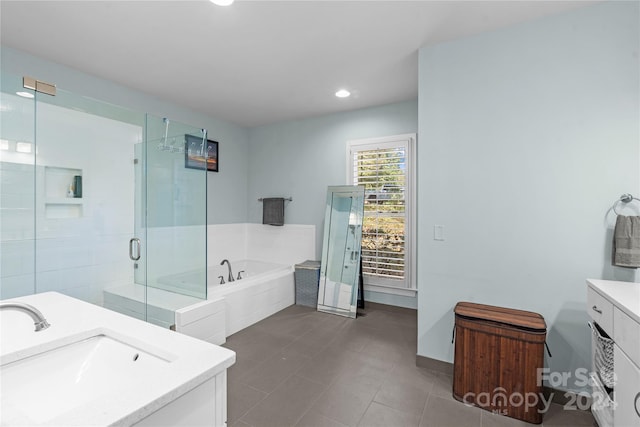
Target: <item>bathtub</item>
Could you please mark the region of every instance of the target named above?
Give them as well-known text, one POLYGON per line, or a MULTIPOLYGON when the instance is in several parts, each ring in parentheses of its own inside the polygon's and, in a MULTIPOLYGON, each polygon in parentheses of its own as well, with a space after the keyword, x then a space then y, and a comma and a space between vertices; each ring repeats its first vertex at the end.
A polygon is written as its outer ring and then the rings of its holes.
POLYGON ((214 265, 207 268, 207 299, 222 297, 225 301, 226 311, 226 337, 233 334, 295 303, 294 268, 290 266, 251 260, 241 260, 239 261, 231 261, 232 270, 235 278, 241 270, 243 279, 227 282, 228 272, 227 266, 214 265), (226 283, 220 284, 219 276, 223 276, 226 283))
POLYGON ((234 260, 231 264, 235 278, 243 270, 242 279, 227 283, 228 271, 227 266, 213 265, 208 268, 171 275, 158 278, 156 286, 150 286, 145 289, 144 285, 133 284, 104 289, 105 307, 125 314, 144 319, 164 327, 170 327, 180 332, 217 344, 225 343, 225 338, 295 303, 294 272, 293 266, 270 263, 253 260, 234 260), (198 298, 202 293, 201 285, 206 273, 207 279, 207 301, 198 298), (218 276, 223 276, 226 283, 222 285, 218 276), (147 306, 145 310, 144 299, 147 295, 147 306))
POLYGON ((227 265, 213 265, 208 267, 206 271, 202 269, 164 276, 157 279, 157 288, 192 296, 200 297, 202 293, 201 287, 206 273, 208 286, 207 293, 216 292, 219 286, 241 284, 245 280, 258 278, 267 276, 290 269, 290 267, 284 265, 253 260, 230 261, 233 274, 234 282, 228 282, 229 271, 227 265), (225 284, 220 284, 222 276, 225 284), (239 273, 241 273, 241 279, 237 279, 239 273))
MULTIPOLYGON (((229 272, 227 265, 213 265, 208 267, 205 274, 204 269, 167 276, 158 279, 159 287, 165 290, 184 293, 202 293, 200 287, 206 273, 207 279, 207 300, 223 298, 225 302, 226 319, 225 336, 231 335, 295 303, 294 274, 294 268, 290 266, 253 260, 231 260, 231 265, 234 279, 233 283, 228 281, 229 272), (226 283, 221 284, 220 275, 226 283), (238 280, 237 277, 240 272, 242 278, 238 280)), ((184 310, 189 311, 187 306, 184 310)))

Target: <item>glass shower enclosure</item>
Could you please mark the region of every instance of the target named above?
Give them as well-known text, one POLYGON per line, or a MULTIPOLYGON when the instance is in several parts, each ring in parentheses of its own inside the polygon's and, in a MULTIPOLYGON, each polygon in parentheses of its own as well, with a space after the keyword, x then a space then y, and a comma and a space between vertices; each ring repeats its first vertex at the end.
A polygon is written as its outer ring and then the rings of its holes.
MULTIPOLYGON (((162 297, 178 304, 206 298, 206 275, 185 285, 171 280, 171 276, 187 271, 206 268, 206 171, 185 168, 184 135, 205 136, 206 132, 201 129, 134 111, 58 89, 54 96, 23 88, 23 78, 3 73, 1 81, 0 116, 0 299, 50 291, 55 291, 150 321, 158 307, 151 304, 156 292, 167 292, 162 297)), ((172 320, 168 317, 157 323, 167 326, 172 320)))

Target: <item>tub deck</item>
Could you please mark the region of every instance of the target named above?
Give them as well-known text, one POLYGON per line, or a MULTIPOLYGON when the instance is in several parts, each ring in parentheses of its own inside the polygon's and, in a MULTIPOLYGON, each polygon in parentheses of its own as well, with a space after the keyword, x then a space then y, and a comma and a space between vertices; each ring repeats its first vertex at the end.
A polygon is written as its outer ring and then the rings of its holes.
MULTIPOLYGON (((293 267, 279 265, 274 269, 223 285, 209 284, 207 290, 207 300, 185 295, 154 287, 135 284, 125 285, 104 289, 104 307, 163 327, 172 329, 219 345, 224 343, 227 337, 293 304, 295 300, 294 271, 293 267)), ((176 276, 183 280, 194 272, 187 272, 176 276)))

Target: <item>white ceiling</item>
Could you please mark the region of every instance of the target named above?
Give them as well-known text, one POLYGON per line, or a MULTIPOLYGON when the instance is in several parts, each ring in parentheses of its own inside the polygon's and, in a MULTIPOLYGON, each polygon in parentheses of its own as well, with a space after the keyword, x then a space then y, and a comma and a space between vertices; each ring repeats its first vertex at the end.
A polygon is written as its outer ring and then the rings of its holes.
POLYGON ((455 39, 587 5, 592 2, 578 1, 247 1, 238 0, 231 7, 218 7, 206 0, 142 1, 2 1, 0 7, 2 44, 153 95, 200 112, 248 127, 407 100, 418 96, 418 47, 455 39), (347 99, 337 99, 333 92, 342 87, 352 90, 353 96, 347 99))

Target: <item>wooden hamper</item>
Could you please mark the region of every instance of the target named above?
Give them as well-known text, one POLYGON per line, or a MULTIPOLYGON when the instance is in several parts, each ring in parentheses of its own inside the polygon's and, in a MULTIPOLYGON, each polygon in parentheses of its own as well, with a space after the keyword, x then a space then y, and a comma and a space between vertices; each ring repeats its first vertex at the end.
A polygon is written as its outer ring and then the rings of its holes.
POLYGON ((539 425, 543 418, 542 383, 538 376, 538 369, 544 368, 544 345, 546 337, 546 323, 541 315, 531 312, 460 301, 455 307, 455 342, 453 396, 458 400, 503 415, 539 425))

